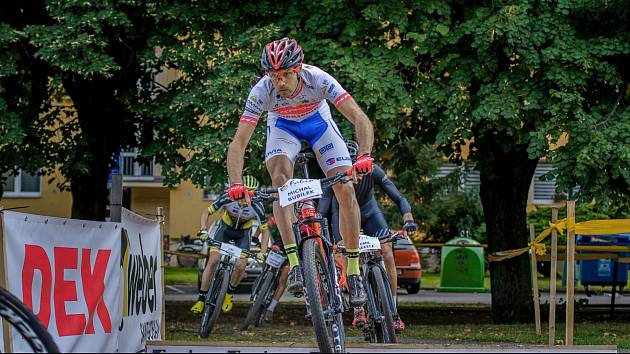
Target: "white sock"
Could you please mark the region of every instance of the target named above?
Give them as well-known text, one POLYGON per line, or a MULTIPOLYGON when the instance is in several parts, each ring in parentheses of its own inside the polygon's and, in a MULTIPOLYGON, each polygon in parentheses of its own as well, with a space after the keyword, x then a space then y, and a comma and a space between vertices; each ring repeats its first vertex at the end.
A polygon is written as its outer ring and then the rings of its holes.
POLYGON ((393 295, 393 298, 394 304, 397 304, 397 296, 395 295, 393 295))
POLYGON ((268 307, 268 310, 272 312, 274 311, 276 307, 279 302, 275 299, 273 299, 268 307))

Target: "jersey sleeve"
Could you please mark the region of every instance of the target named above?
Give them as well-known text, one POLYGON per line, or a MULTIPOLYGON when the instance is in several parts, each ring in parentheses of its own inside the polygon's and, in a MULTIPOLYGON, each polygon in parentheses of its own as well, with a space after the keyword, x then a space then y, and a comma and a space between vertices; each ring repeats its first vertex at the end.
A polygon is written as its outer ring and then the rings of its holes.
POLYGON ((322 98, 329 101, 337 108, 347 101, 353 97, 340 85, 338 81, 329 74, 320 69, 319 76, 319 83, 321 87, 321 91, 323 96, 322 98))
POLYGON ((400 192, 394 184, 388 177, 382 168, 375 164, 372 173, 374 179, 374 183, 379 185, 392 201, 398 205, 401 215, 403 215, 406 213, 411 212, 411 207, 407 200, 400 192))
POLYGON ((212 214, 221 208, 225 205, 231 202, 227 194, 228 193, 224 193, 212 204, 208 207, 208 211, 212 214))
POLYGON ((266 217, 264 205, 260 202, 256 202, 251 204, 251 206, 256 215, 257 218, 260 223, 261 227, 261 231, 268 228, 267 223, 267 217, 266 217))
POLYGON ((245 106, 244 110, 240 118, 241 123, 249 124, 256 127, 260 118, 263 113, 268 110, 267 108, 269 99, 269 95, 264 88, 263 78, 253 87, 248 96, 245 106))

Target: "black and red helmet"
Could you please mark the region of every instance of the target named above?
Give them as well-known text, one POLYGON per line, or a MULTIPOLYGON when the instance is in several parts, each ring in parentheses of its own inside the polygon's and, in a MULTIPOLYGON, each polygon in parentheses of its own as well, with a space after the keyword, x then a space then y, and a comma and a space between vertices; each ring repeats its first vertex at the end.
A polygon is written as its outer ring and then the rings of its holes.
POLYGON ((296 67, 300 67, 303 61, 303 52, 301 47, 295 39, 285 38, 273 41, 265 45, 262 53, 261 62, 262 67, 267 71, 272 71, 288 69, 296 67))

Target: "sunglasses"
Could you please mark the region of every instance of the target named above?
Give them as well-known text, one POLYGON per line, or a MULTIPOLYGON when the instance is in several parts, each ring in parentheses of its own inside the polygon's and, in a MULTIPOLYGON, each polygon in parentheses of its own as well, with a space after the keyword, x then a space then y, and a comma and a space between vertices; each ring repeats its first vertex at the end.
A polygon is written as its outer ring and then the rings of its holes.
POLYGON ((289 76, 292 73, 297 73, 300 71, 301 67, 297 66, 294 67, 289 69, 278 70, 274 71, 267 71, 266 74, 272 78, 285 77, 289 76))

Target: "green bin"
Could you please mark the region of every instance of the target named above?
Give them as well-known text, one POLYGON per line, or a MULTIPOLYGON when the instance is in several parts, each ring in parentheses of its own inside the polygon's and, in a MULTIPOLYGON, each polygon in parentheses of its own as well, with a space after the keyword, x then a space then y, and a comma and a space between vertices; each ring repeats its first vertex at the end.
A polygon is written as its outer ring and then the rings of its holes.
POLYGON ((439 291, 446 292, 486 292, 484 285, 484 251, 482 247, 458 247, 457 245, 465 244, 470 245, 474 244, 479 246, 479 242, 469 238, 454 238, 446 243, 442 248, 441 257, 441 263, 440 286, 439 291))

